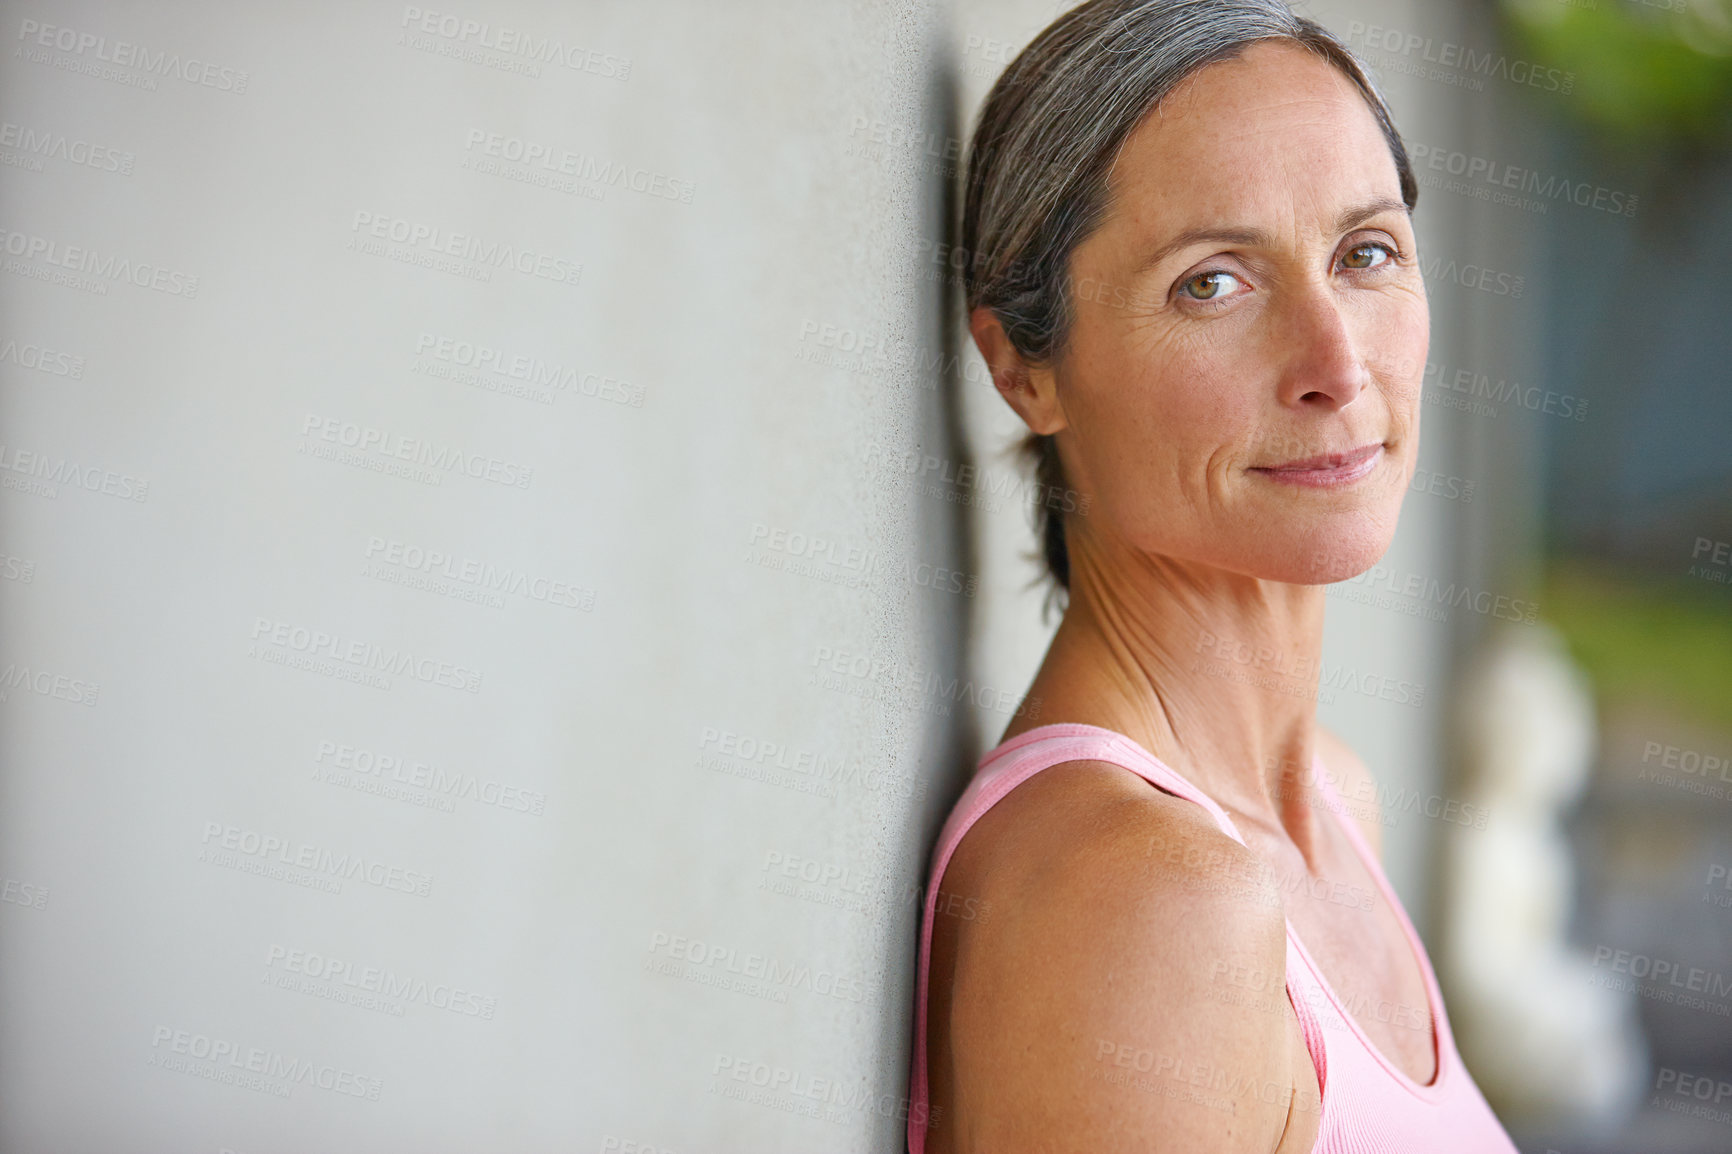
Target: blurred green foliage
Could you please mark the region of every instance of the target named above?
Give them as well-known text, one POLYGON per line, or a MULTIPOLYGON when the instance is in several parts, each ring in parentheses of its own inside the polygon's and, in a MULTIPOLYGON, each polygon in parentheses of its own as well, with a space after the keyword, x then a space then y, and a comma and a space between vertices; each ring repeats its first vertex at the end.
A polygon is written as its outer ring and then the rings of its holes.
POLYGON ((1601 698, 1654 704, 1686 720, 1732 729, 1732 588, 1689 577, 1661 578, 1584 561, 1555 559, 1550 564, 1539 601, 1544 616, 1561 630, 1574 656, 1585 668, 1601 698))
POLYGON ((1703 145, 1732 139, 1732 0, 1501 0, 1506 34, 1520 53, 1545 65, 1576 73, 1575 88, 1560 108, 1624 145, 1656 145, 1669 139, 1703 145))

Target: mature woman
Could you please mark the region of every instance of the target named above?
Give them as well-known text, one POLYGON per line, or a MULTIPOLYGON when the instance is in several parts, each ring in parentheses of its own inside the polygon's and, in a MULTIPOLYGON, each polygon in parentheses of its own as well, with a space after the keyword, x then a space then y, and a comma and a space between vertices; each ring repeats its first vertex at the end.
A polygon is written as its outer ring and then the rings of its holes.
POLYGON ((982 762, 937 843, 924 916, 908 1141, 913 1154, 1073 1151, 1499 1153, 1515 1150, 1460 1061, 1426 953, 1380 866, 1378 816, 1342 805, 1371 786, 1360 760, 1313 717, 1326 585, 1366 571, 1388 548, 1415 460, 1429 317, 1411 219, 1418 188, 1386 105, 1347 47, 1278 0, 1091 0, 1048 27, 1008 68, 989 95, 971 148, 962 233, 972 334, 1002 395, 1029 427, 1041 481, 1076 493, 1041 527, 1046 560, 1068 604, 1033 687, 1043 725, 1019 717, 982 762))

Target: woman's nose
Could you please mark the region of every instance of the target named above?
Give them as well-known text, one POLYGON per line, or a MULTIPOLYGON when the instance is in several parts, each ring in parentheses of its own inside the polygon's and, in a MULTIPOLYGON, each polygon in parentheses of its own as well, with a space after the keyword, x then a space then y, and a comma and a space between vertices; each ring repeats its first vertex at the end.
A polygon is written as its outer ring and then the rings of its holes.
POLYGON ((1280 385, 1280 400, 1284 405, 1338 409, 1352 402, 1369 382, 1369 371, 1338 302, 1326 288, 1318 287, 1291 301, 1282 312, 1284 323, 1279 338, 1285 353, 1280 385))

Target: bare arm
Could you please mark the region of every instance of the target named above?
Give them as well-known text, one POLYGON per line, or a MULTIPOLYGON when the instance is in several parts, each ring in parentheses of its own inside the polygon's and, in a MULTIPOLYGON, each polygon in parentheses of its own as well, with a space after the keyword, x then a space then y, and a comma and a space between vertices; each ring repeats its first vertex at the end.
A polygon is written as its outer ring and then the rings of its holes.
POLYGON ((992 897, 994 916, 959 942, 949 1024, 955 1078, 946 1147, 958 1154, 1008 1154, 1076 1149, 1147 1154, 1272 1154, 1288 1129, 1315 1128, 1315 1119, 1293 1119, 1296 1080, 1284 983, 1285 935, 1279 893, 1249 851, 1230 840, 1192 804, 1151 792, 1045 819, 1031 867, 1002 870, 996 881, 1010 892, 992 897))

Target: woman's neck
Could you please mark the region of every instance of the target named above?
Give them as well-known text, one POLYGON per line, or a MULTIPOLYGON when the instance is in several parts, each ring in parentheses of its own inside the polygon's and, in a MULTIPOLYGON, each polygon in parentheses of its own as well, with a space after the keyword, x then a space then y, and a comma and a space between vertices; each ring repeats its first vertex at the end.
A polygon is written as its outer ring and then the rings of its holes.
POLYGON ((1324 597, 1323 588, 1259 580, 1196 564, 1140 554, 1101 564, 1086 555, 1073 557, 1068 608, 1029 693, 1041 702, 1039 719, 1016 720, 1006 736, 1050 722, 1081 722, 1129 735, 1229 810, 1281 827, 1307 857, 1318 828, 1309 772, 1316 747, 1315 704, 1320 673, 1324 597))

